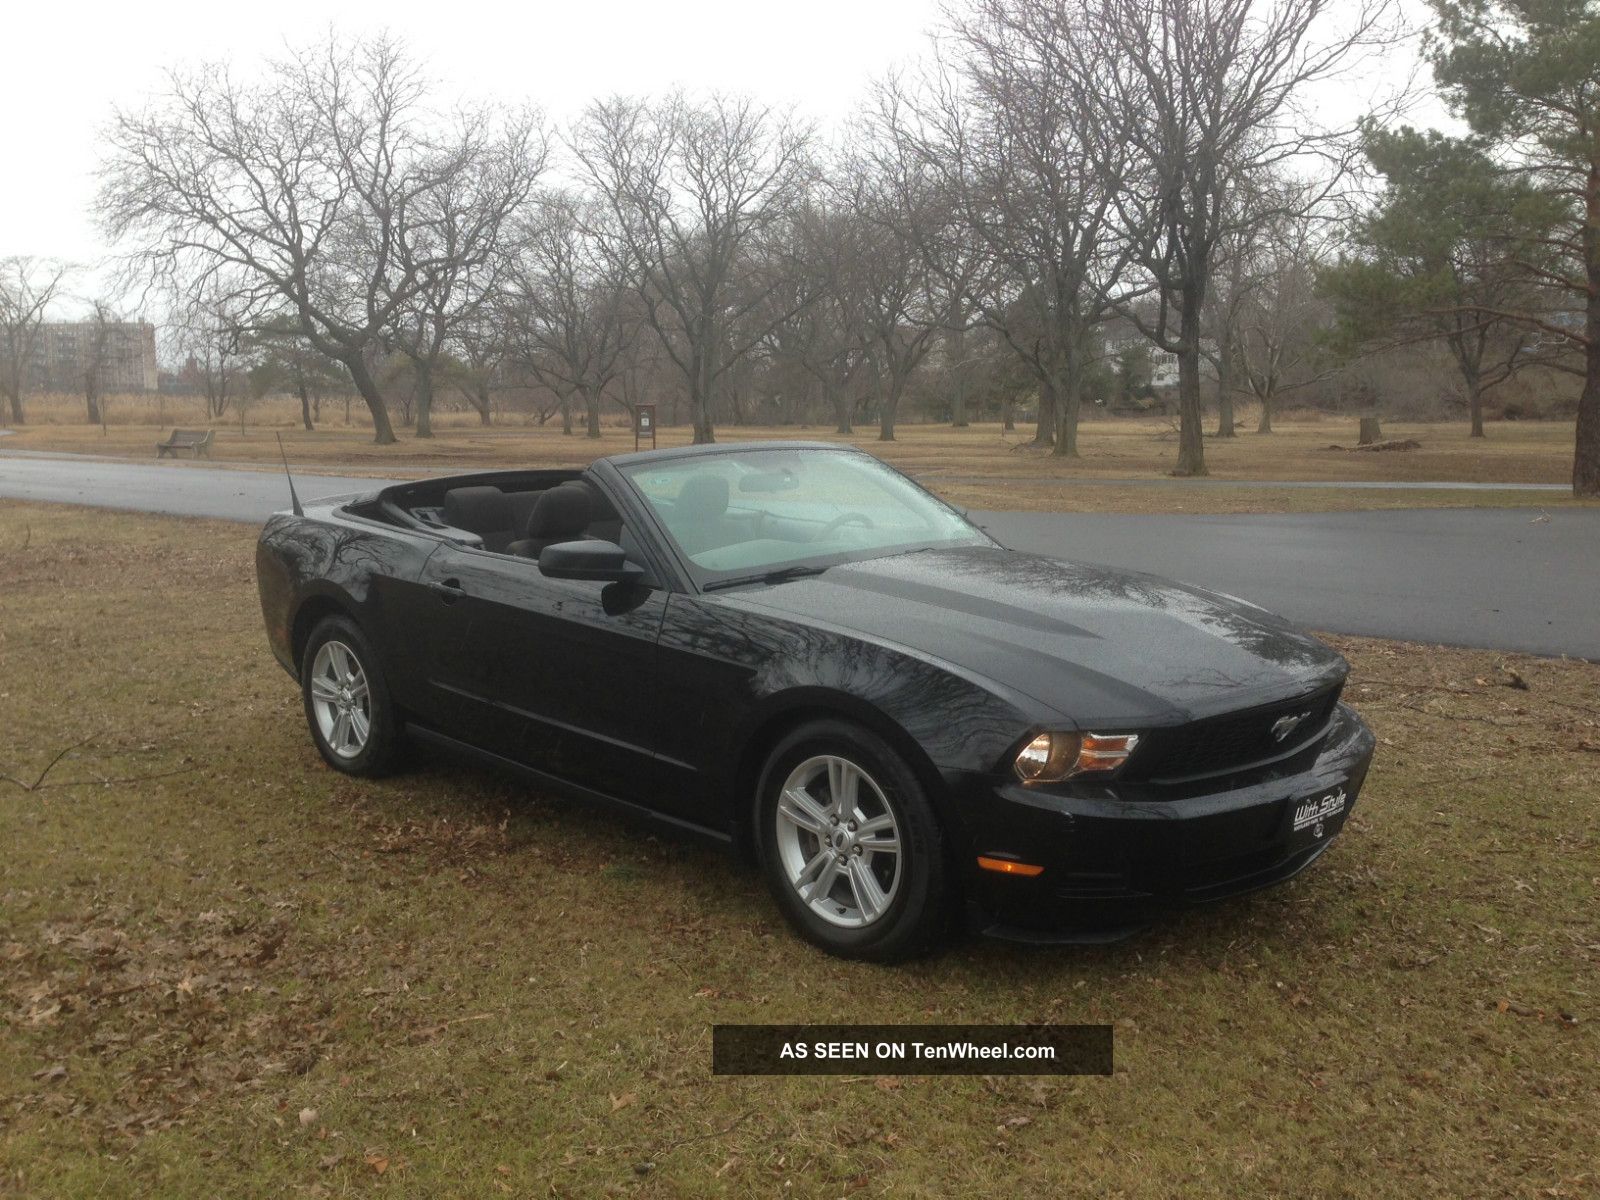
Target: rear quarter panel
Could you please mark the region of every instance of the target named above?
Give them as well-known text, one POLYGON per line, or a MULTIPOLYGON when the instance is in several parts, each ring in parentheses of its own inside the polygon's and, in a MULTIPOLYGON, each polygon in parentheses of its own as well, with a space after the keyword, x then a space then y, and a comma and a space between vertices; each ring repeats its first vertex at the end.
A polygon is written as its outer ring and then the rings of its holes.
POLYGON ((311 616, 337 610, 353 618, 374 643, 385 664, 392 690, 403 692, 409 684, 408 656, 402 653, 408 611, 416 602, 416 581, 424 563, 438 545, 438 540, 374 522, 344 516, 335 509, 312 509, 303 517, 279 513, 267 521, 258 540, 256 560, 258 588, 269 644, 276 659, 292 674, 298 675, 298 651, 311 616))

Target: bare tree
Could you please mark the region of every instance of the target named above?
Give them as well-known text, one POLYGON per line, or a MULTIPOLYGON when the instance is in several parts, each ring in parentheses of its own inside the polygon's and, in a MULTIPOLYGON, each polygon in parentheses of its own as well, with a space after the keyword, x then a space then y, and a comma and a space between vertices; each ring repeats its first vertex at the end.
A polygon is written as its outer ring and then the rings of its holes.
POLYGON ((492 425, 493 397, 507 354, 507 341, 502 329, 497 305, 492 305, 456 323, 452 337, 452 344, 460 358, 463 368, 456 382, 458 389, 478 414, 482 426, 492 425))
POLYGON ((442 356, 458 330, 476 321, 496 300, 513 255, 512 217, 527 203, 548 159, 548 142, 538 113, 515 113, 497 131, 487 112, 472 112, 459 115, 455 130, 440 144, 440 183, 418 194, 395 240, 395 257, 402 283, 389 344, 412 363, 417 438, 432 438, 431 417, 436 375, 442 356))
POLYGON ((331 36, 327 43, 271 63, 259 84, 242 84, 220 65, 169 75, 166 91, 141 112, 119 110, 113 119, 97 212, 109 236, 131 247, 124 261, 129 270, 183 295, 225 275, 232 296, 253 319, 264 319, 286 306, 312 347, 343 364, 371 413, 377 443, 394 442, 394 432, 370 365, 384 333, 431 282, 443 263, 429 251, 406 252, 404 242, 415 221, 425 222, 482 162, 475 142, 442 142, 426 118, 423 74, 401 45, 384 36, 342 43, 331 36))
POLYGON ((79 363, 83 383, 88 421, 92 424, 99 424, 105 432, 107 413, 105 390, 106 376, 111 362, 111 326, 117 322, 117 316, 107 301, 97 299, 92 302, 87 334, 79 363))
POLYGON ((300 401, 302 427, 308 432, 315 430, 323 397, 347 383, 340 366, 311 347, 300 332, 298 323, 286 314, 257 326, 255 330, 241 337, 240 352, 249 363, 248 377, 251 393, 257 397, 276 391, 291 390, 300 401))
POLYGON ((638 310, 627 303, 632 272, 626 258, 606 254, 601 240, 609 235, 607 213, 572 192, 556 192, 544 197, 520 236, 520 251, 510 270, 501 311, 504 327, 517 361, 560 397, 565 432, 571 433, 570 400, 575 396, 585 411, 587 437, 600 438, 600 407, 604 392, 625 366, 624 354, 637 329, 630 317, 638 310))
POLYGON ((602 246, 623 265, 666 354, 687 383, 696 443, 714 441, 712 403, 719 381, 767 331, 751 328, 745 317, 760 308, 783 280, 748 269, 761 242, 778 234, 793 211, 811 172, 811 129, 748 99, 716 96, 697 104, 680 92, 654 103, 617 98, 591 105, 569 141, 583 171, 612 215, 602 246), (742 335, 730 343, 728 333, 737 327, 742 335))
POLYGON ((1390 42, 1393 0, 1084 0, 1098 53, 1075 59, 1090 71, 1085 94, 1098 98, 1096 124, 1111 177, 1128 185, 1113 189, 1126 224, 1140 242, 1140 260, 1160 299, 1154 321, 1145 321, 1132 306, 1126 311, 1160 349, 1177 355, 1180 433, 1177 475, 1205 475, 1200 380, 1202 326, 1213 274, 1233 221, 1252 209, 1227 204, 1230 191, 1286 163, 1334 154, 1330 179, 1338 179, 1349 147, 1303 109, 1308 89, 1345 71, 1369 47, 1390 42), (1125 154, 1132 149, 1138 170, 1130 179, 1125 154))
POLYGON ((1209 339, 1209 346, 1203 339, 1202 350, 1212 367, 1217 381, 1218 422, 1215 436, 1224 439, 1237 437, 1234 403, 1234 382, 1240 326, 1245 305, 1254 281, 1249 272, 1249 260, 1242 245, 1234 244, 1225 249, 1206 307, 1203 330, 1209 339))
POLYGON ((1337 370, 1339 362, 1323 342, 1333 320, 1332 306, 1319 292, 1316 273, 1329 257, 1329 248, 1321 236, 1322 220, 1314 213, 1296 212, 1291 205, 1253 233, 1249 270, 1251 277, 1237 302, 1232 351, 1246 386, 1261 406, 1257 433, 1271 433, 1276 402, 1282 393, 1313 384, 1337 370))
POLYGON ((796 215, 789 228, 792 250, 787 265, 788 279, 769 294, 769 309, 756 317, 767 331, 762 343, 771 361, 793 364, 808 379, 822 409, 833 417, 836 433, 852 433, 855 406, 848 392, 866 358, 866 345, 861 333, 859 279, 863 264, 856 236, 859 226, 848 207, 821 188, 796 215))
POLYGON ((1210 287, 1203 314, 1201 352, 1212 367, 1217 381, 1218 422, 1215 437, 1227 439, 1237 437, 1234 404, 1239 364, 1240 330, 1254 292, 1263 282, 1263 258, 1260 247, 1267 229, 1256 216, 1284 211, 1285 205, 1272 193, 1275 185, 1294 186, 1270 177, 1253 181, 1249 187, 1233 187, 1222 202, 1229 211, 1223 222, 1225 230, 1219 240, 1210 287), (1235 214, 1232 210, 1242 207, 1252 210, 1246 215, 1235 214))
POLYGON ((1039 421, 1034 443, 1075 457, 1084 380, 1095 354, 1091 335, 1124 291, 1129 252, 1112 198, 1117 187, 1106 156, 1096 156, 1093 106, 1082 92, 1087 72, 1075 59, 1086 50, 1077 5, 1043 0, 980 0, 973 12, 955 21, 948 58, 917 88, 892 82, 879 89, 875 116, 895 154, 927 172, 948 199, 948 219, 925 225, 924 248, 932 263, 960 264, 960 279, 947 278, 949 296, 998 333, 1025 364, 1039 391, 1039 421))
POLYGON ((205 402, 207 419, 215 420, 225 415, 234 397, 233 385, 242 365, 243 343, 247 335, 247 317, 232 287, 214 282, 191 294, 185 309, 176 317, 175 347, 185 358, 185 370, 197 377, 205 402))
POLYGON ((852 309, 866 353, 875 368, 881 441, 895 440, 896 418, 909 378, 937 344, 943 331, 945 308, 937 294, 929 256, 919 251, 927 241, 921 227, 935 216, 935 197, 920 173, 911 183, 879 171, 867 158, 860 157, 844 163, 842 173, 849 182, 841 188, 848 211, 849 249, 854 260, 852 309))
POLYGON ((12 256, 0 261, 0 397, 6 401, 10 424, 22 425, 25 420, 23 402, 39 345, 44 315, 58 297, 69 270, 66 264, 24 256, 12 256))

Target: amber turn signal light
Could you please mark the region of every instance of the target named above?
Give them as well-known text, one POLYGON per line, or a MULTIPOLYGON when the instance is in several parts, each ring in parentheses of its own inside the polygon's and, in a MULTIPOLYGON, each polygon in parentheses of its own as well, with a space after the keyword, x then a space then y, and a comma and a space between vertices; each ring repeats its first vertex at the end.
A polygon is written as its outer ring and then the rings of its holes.
POLYGON ((1081 774, 1110 772, 1122 766, 1138 745, 1140 735, 1055 732, 1042 732, 1035 737, 1018 753, 1013 770, 1024 783, 1043 783, 1060 782, 1081 774))
POLYGON ((1076 768, 1083 772, 1105 771, 1120 767, 1132 753, 1140 740, 1137 734, 1102 735, 1084 734, 1076 768))
POLYGON ((1004 859, 987 856, 978 856, 977 861, 981 869, 1004 874, 1031 877, 1041 874, 1044 868, 1040 865, 1030 864, 1008 859, 1004 859))

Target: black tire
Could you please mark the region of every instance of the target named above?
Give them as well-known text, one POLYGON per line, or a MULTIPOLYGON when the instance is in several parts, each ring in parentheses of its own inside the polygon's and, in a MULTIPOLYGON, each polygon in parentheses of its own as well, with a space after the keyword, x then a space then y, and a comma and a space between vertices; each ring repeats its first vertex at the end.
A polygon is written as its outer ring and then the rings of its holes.
MULTIPOLYGON (((323 759, 334 769, 353 776, 374 777, 388 772, 397 763, 400 733, 381 661, 359 627, 345 616, 327 616, 314 627, 306 643, 299 668, 304 711, 312 738, 323 759), (366 684, 366 736, 357 749, 347 736, 339 749, 333 745, 321 719, 314 691, 318 683, 316 669, 324 647, 330 647, 324 667, 341 652, 353 660, 366 684)), ((320 673, 323 682, 337 684, 337 678, 327 669, 320 673)), ((358 700, 352 706, 353 713, 361 713, 358 700)))
MULTIPOLYGON (((796 931, 813 944, 839 957, 880 962, 902 961, 930 951, 946 931, 952 896, 943 835, 934 811, 913 771, 896 751, 872 731, 840 719, 818 719, 796 728, 776 744, 762 772, 755 802, 756 841, 763 871, 779 908, 796 931), (856 785, 862 816, 873 816, 880 808, 892 815, 898 860, 891 867, 888 853, 877 853, 865 830, 881 822, 881 816, 860 822, 863 832, 842 835, 832 815, 823 834, 803 829, 779 811, 785 785, 809 771, 820 771, 808 795, 825 809, 832 790, 830 767, 815 765, 821 760, 844 760, 866 777, 856 785), (865 861, 851 863, 862 851, 848 844, 833 861, 841 864, 824 894, 803 897, 801 888, 820 888, 827 863, 808 881, 803 868, 796 879, 796 863, 813 862, 835 848, 828 838, 860 839, 865 861), (893 879, 885 906, 868 920, 862 890, 871 887, 856 871, 875 870, 881 898, 883 880, 893 879)), ((888 839, 890 830, 871 836, 888 839)))

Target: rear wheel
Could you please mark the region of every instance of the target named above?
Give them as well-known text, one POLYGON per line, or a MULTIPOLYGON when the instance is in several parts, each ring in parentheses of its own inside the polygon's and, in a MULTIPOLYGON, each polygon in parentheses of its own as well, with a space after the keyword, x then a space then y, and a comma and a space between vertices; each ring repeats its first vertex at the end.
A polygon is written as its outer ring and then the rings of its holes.
POLYGON ((926 952, 944 930, 948 905, 948 886, 940 828, 922 787, 904 760, 884 741, 866 729, 838 720, 819 720, 796 729, 774 748, 761 778, 757 818, 762 863, 770 888, 787 919, 804 937, 837 956, 892 962, 926 952))
POLYGON ((318 623, 308 639, 302 657, 300 675, 307 722, 318 751, 329 765, 347 774, 362 776, 381 775, 395 763, 398 728, 381 666, 360 628, 346 617, 330 616, 318 623))

